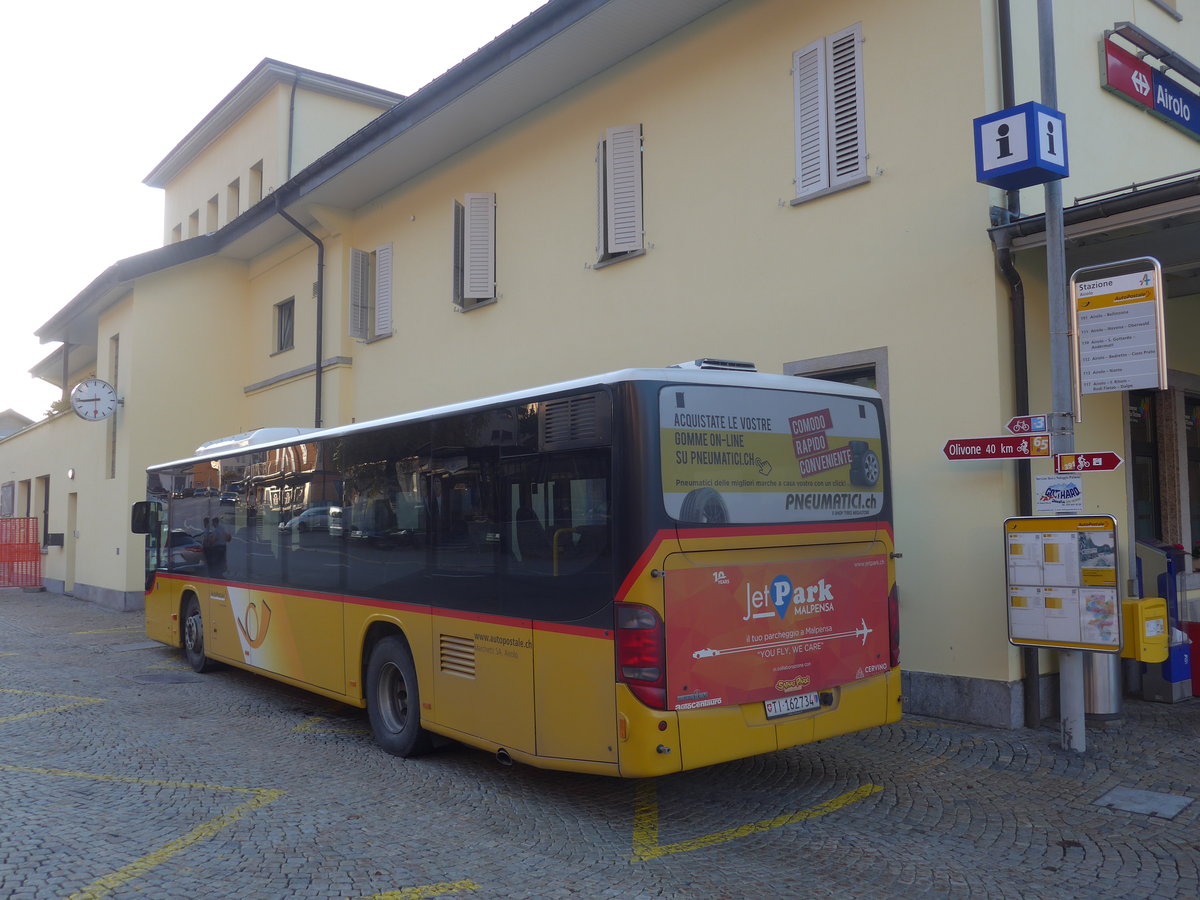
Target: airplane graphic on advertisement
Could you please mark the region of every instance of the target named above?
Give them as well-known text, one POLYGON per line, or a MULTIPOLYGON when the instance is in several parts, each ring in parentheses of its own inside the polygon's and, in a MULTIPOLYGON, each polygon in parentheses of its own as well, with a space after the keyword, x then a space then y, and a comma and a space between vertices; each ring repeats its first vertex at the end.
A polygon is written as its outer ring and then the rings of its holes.
POLYGON ((791 640, 760 643, 723 649, 706 648, 692 652, 693 658, 698 659, 780 647, 802 646, 806 644, 822 642, 842 638, 859 638, 861 643, 865 646, 866 638, 875 630, 866 625, 865 619, 861 619, 860 627, 850 631, 839 633, 827 633, 791 640))

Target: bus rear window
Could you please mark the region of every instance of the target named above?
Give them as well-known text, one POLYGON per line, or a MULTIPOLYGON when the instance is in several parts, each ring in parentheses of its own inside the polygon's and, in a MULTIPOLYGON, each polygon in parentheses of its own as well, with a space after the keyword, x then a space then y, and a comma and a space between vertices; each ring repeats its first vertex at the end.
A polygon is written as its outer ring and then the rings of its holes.
POLYGON ((658 399, 663 500, 669 516, 682 523, 758 524, 863 519, 881 515, 885 495, 884 448, 878 405, 870 399, 809 392, 699 385, 676 385, 663 388, 658 399))

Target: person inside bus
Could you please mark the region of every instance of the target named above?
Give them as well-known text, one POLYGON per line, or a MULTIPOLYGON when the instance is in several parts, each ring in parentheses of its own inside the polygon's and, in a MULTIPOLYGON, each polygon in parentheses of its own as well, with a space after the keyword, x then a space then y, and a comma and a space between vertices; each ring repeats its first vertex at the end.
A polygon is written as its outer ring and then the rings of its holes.
POLYGON ((209 574, 215 577, 220 577, 224 575, 226 570, 227 545, 232 538, 230 534, 221 523, 220 516, 211 518, 211 527, 206 528, 204 543, 205 556, 208 564, 209 574))

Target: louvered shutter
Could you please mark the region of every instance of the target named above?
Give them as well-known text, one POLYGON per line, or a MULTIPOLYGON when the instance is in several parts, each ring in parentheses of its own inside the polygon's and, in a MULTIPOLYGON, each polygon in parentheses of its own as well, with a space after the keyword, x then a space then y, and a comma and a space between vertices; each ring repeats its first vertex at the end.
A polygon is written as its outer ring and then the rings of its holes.
POLYGON ((465 197, 464 250, 464 299, 489 299, 495 297, 495 193, 467 193, 465 197))
POLYGON ((453 202, 453 236, 452 259, 452 297, 454 305, 461 311, 464 304, 463 291, 463 246, 464 212, 463 206, 457 201, 453 202))
POLYGON ((801 197, 830 186, 827 150, 827 136, 825 42, 820 40, 796 52, 793 58, 793 73, 796 135, 796 196, 801 197))
POLYGON ((350 262, 350 286, 349 333, 351 338, 367 339, 367 309, 368 305, 369 253, 352 248, 350 262))
POLYGON ((605 170, 607 165, 606 154, 606 145, 602 137, 597 143, 596 152, 597 196, 597 243, 596 247, 597 259, 603 259, 607 252, 607 231, 606 227, 608 202, 606 189, 605 170))
POLYGON ((393 330, 392 319, 392 269, 393 247, 391 243, 378 247, 376 251, 375 284, 374 337, 390 336, 393 330))
POLYGON ((866 174, 865 125, 863 96, 862 49, 860 27, 856 25, 828 38, 828 79, 830 122, 830 170, 829 182, 831 187, 860 178, 866 174))
POLYGON ((633 125, 606 129, 606 160, 607 252, 618 253, 640 250, 643 246, 641 125, 633 125))

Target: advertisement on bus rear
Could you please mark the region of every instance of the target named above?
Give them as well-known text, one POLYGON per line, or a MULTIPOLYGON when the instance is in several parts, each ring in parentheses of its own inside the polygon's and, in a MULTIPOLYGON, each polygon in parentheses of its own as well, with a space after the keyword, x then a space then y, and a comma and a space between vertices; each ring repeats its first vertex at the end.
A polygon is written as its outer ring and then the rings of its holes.
POLYGON ((670 708, 681 710, 756 702, 779 703, 887 672, 889 666, 888 585, 887 556, 882 554, 734 566, 671 569, 666 579, 667 687, 670 708))
POLYGON ((680 385, 662 389, 659 401, 663 498, 668 513, 679 522, 742 524, 866 519, 881 515, 885 484, 881 427, 877 406, 863 399, 796 392, 717 386, 680 385))

